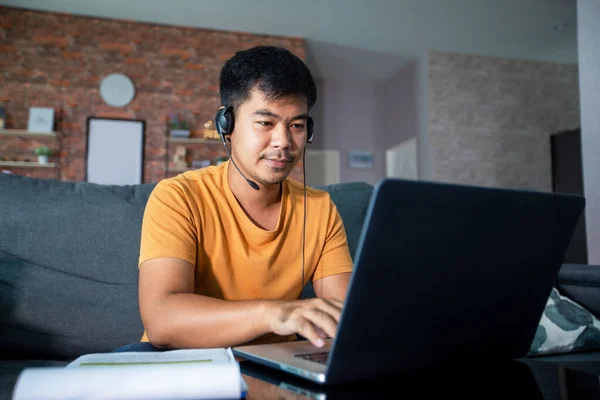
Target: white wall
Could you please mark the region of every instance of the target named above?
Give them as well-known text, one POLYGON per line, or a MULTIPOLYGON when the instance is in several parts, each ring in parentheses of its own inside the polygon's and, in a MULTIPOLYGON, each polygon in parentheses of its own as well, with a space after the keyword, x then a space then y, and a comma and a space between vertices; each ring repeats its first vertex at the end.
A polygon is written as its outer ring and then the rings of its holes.
POLYGON ((384 91, 383 101, 385 126, 380 136, 382 145, 386 150, 407 140, 418 136, 418 102, 419 98, 418 65, 418 60, 414 60, 409 62, 401 69, 389 79, 378 84, 384 91))
POLYGON ((335 184, 340 182, 340 153, 336 150, 307 150, 305 155, 306 159, 305 173, 306 185, 311 187, 335 184))
POLYGON ((577 65, 502 58, 459 53, 429 52, 428 82, 429 105, 428 114, 428 133, 431 140, 433 175, 431 180, 472 185, 552 191, 550 138, 553 133, 579 128, 580 114, 577 65))
POLYGON ((434 164, 432 145, 429 129, 429 57, 427 53, 418 58, 416 71, 417 93, 417 125, 418 141, 417 139, 418 175, 420 180, 431 180, 433 176, 433 162, 434 164))
POLYGON ((309 150, 338 150, 340 154, 340 182, 346 182, 361 181, 374 184, 385 175, 385 158, 378 139, 378 133, 382 130, 384 125, 379 115, 383 113, 380 108, 382 103, 376 85, 369 81, 355 80, 316 79, 318 94, 317 104, 311 112, 315 120, 315 137, 313 143, 308 146, 309 150), (360 151, 369 151, 374 153, 374 166, 370 169, 353 169, 349 167, 348 154, 351 150, 360 151))
POLYGON ((362 79, 316 79, 318 94, 317 104, 311 112, 315 119, 315 139, 308 149, 317 150, 338 150, 340 154, 340 182, 362 181, 374 184, 386 176, 386 150, 417 136, 423 140, 424 146, 419 146, 419 175, 431 176, 430 155, 431 151, 428 147, 427 126, 427 56, 425 55, 407 63, 388 79, 377 81, 362 79), (348 164, 348 154, 350 150, 371 151, 374 155, 374 166, 370 169, 351 169, 348 164))
POLYGON ((600 0, 578 0, 578 44, 582 141, 583 174, 584 180, 584 193, 586 197, 586 218, 588 253, 588 263, 600 265, 600 111, 600 9, 600 0))

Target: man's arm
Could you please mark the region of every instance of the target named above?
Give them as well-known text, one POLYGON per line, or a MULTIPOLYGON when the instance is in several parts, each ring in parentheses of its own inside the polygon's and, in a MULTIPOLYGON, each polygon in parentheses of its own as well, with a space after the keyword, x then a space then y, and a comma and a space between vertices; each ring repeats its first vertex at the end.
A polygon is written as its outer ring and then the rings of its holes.
MULTIPOLYGON (((194 294, 194 266, 190 263, 178 258, 157 258, 146 261, 140 266, 139 293, 140 312, 147 336, 152 344, 158 347, 173 348, 210 348, 235 346, 249 341, 270 332, 282 335, 299 334, 311 341, 316 347, 322 347, 325 336, 334 336, 339 320, 342 303, 335 294, 331 299, 318 298, 307 300, 285 301, 252 300, 244 301, 227 301, 194 294)), ((330 284, 326 282, 321 292, 329 290, 330 284)))
POLYGON ((317 280, 313 284, 314 290, 317 297, 327 299, 335 299, 343 303, 345 300, 351 276, 351 273, 340 273, 317 280))

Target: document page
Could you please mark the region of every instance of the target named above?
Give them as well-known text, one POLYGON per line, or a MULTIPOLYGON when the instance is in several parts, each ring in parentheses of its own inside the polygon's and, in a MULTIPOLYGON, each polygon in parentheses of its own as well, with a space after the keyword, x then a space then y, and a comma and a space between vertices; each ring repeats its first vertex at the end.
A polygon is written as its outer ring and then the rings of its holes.
POLYGON ((176 350, 160 352, 139 352, 92 354, 81 356, 66 367, 43 367, 27 368, 21 372, 14 389, 13 400, 39 399, 145 399, 239 399, 245 396, 247 386, 242 378, 239 366, 230 349, 203 349, 199 350, 176 350))
POLYGON ((234 357, 230 348, 216 348, 214 349, 171 350, 162 352, 136 352, 114 353, 101 353, 84 355, 69 364, 66 368, 86 367, 93 366, 158 365, 197 364, 230 364, 236 362, 234 357))

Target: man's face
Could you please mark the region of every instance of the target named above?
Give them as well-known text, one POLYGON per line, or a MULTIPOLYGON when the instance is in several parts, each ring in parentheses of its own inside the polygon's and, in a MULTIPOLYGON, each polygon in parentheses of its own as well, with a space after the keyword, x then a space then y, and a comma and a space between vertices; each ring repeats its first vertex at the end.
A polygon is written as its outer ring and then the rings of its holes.
POLYGON ((257 90, 252 90, 250 98, 240 105, 235 112, 235 121, 234 130, 231 135, 232 155, 239 168, 251 179, 264 185, 281 183, 290 173, 302 156, 307 138, 307 126, 308 108, 306 100, 300 96, 289 96, 270 101, 265 99, 264 94, 257 90))

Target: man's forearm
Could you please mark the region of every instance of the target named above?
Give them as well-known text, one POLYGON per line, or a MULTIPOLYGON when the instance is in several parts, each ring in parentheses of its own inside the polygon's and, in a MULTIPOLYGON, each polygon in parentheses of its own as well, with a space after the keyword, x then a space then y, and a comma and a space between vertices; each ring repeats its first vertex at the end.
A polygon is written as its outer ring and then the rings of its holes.
POLYGON ((150 341, 156 346, 171 348, 211 348, 230 347, 244 343, 271 332, 270 319, 276 302, 272 302, 260 300, 236 301, 229 301, 188 293, 179 293, 167 296, 152 313, 151 320, 146 322, 146 332, 150 341))

